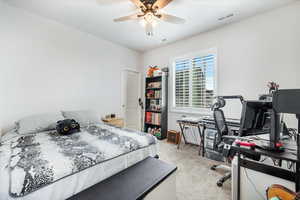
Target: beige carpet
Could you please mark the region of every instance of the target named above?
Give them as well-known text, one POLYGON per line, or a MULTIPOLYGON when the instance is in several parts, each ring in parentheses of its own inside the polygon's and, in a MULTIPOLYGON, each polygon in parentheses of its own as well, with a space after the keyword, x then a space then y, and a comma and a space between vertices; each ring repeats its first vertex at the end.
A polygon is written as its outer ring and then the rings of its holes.
POLYGON ((177 200, 231 200, 231 182, 227 181, 222 188, 217 187, 216 182, 222 175, 222 172, 218 172, 210 170, 210 166, 217 163, 213 161, 203 158, 198 155, 198 147, 190 145, 186 145, 182 144, 181 149, 177 151, 176 145, 167 143, 166 140, 159 142, 160 159, 169 163, 175 164, 178 168, 177 173, 176 190, 177 188, 177 200))

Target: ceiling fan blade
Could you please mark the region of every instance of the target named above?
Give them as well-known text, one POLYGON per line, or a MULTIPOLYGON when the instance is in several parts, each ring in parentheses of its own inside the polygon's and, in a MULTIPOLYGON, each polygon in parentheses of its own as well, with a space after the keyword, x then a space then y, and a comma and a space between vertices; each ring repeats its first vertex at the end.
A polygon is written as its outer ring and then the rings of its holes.
POLYGON ((153 8, 158 7, 156 8, 161 9, 168 5, 172 0, 158 0, 153 4, 153 8))
POLYGON ((130 0, 131 2, 135 4, 138 8, 142 8, 140 7, 146 8, 144 4, 139 0, 130 0))
POLYGON ((177 17, 172 15, 166 14, 161 14, 161 17, 158 19, 160 19, 167 22, 175 24, 184 24, 186 20, 182 18, 177 17))
POLYGON ((125 21, 138 19, 139 18, 139 14, 135 13, 137 14, 134 14, 127 16, 122 17, 114 19, 114 22, 120 22, 125 21))
POLYGON ((153 36, 153 25, 150 23, 146 22, 145 27, 146 35, 149 36, 153 36))
POLYGON ((129 1, 127 0, 88 0, 90 1, 82 0, 65 0, 65 2, 67 2, 72 5, 93 5, 98 4, 104 6, 119 4, 121 4, 129 1))

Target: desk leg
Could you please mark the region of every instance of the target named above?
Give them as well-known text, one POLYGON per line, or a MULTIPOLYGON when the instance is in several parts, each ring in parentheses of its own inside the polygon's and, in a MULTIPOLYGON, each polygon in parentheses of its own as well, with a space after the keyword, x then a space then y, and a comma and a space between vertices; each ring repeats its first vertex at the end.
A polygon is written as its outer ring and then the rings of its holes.
POLYGON ((179 123, 180 131, 181 129, 179 140, 177 147, 178 150, 180 147, 181 142, 182 138, 184 135, 184 130, 185 126, 181 123, 179 123))
MULTIPOLYGON (((300 165, 299 161, 300 155, 300 137, 298 132, 296 140, 297 142, 297 156, 298 162, 294 163, 296 164, 296 168, 295 187, 296 191, 294 192, 299 192, 300 190, 300 165)), ((298 122, 298 131, 299 133, 300 121, 299 117, 297 114, 298 122)))
POLYGON ((295 192, 299 192, 300 190, 300 181, 299 183, 300 179, 300 173, 299 175, 300 171, 300 165, 299 167, 300 163, 298 162, 294 163, 296 164, 296 169, 295 184, 295 192))
POLYGON ((203 129, 202 135, 203 139, 202 137, 203 141, 202 144, 203 145, 202 148, 202 155, 204 158, 205 154, 205 133, 206 127, 204 124, 203 129))
POLYGON ((240 156, 241 156, 240 152, 238 152, 237 159, 238 159, 237 162, 237 200, 240 200, 240 177, 241 179, 240 174, 240 156))
POLYGON ((182 135, 181 130, 179 133, 179 138, 177 146, 177 149, 181 148, 180 147, 182 135))
POLYGON ((199 154, 200 156, 202 151, 202 156, 203 158, 205 154, 204 141, 204 127, 206 126, 203 126, 203 130, 201 131, 200 125, 196 126, 198 127, 198 131, 200 135, 200 141, 201 139, 199 149, 199 154))

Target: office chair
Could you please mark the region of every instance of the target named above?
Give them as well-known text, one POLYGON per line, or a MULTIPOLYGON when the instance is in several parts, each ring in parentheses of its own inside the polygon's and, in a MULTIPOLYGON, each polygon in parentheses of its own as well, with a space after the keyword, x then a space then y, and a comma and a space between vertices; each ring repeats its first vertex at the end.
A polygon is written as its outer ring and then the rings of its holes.
MULTIPOLYGON (((217 134, 215 142, 214 150, 218 152, 223 154, 226 158, 228 161, 230 155, 228 152, 224 153, 227 149, 229 152, 228 145, 231 145, 234 141, 234 139, 230 138, 226 138, 226 136, 232 135, 236 135, 238 134, 238 130, 233 130, 229 131, 225 118, 224 113, 222 109, 226 104, 225 100, 222 98, 217 98, 216 102, 212 107, 215 124, 215 127, 217 131, 217 134)), ((231 168, 230 166, 219 164, 221 165, 212 165, 211 170, 221 169, 220 168, 224 169, 228 172, 222 177, 217 181, 217 186, 222 187, 224 182, 230 179, 231 177, 231 168)))

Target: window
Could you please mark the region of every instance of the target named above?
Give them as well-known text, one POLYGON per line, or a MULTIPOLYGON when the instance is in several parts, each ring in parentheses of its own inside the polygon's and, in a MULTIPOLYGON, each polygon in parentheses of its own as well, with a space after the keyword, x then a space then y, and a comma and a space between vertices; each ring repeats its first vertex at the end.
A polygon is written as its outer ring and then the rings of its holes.
POLYGON ((207 53, 203 55, 199 55, 177 59, 173 63, 173 76, 174 74, 173 83, 173 108, 178 109, 191 109, 198 110, 208 109, 211 107, 215 93, 215 65, 216 53, 207 53))

